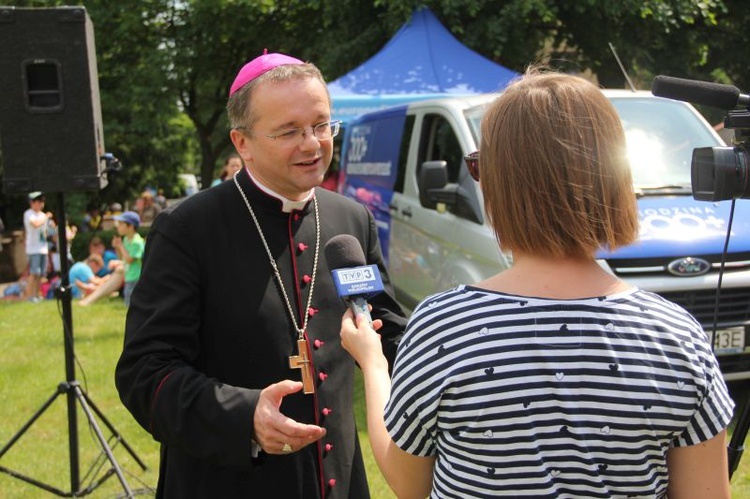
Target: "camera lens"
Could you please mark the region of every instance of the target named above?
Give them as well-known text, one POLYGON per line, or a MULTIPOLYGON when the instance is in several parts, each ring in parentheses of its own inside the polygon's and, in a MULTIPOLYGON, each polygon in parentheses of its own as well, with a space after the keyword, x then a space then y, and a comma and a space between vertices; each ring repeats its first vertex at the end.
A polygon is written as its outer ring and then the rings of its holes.
POLYGON ((707 201, 715 201, 728 200, 736 198, 750 199, 750 192, 748 192, 747 153, 743 147, 708 147, 694 149, 691 166, 691 179, 693 196, 696 200, 707 201))

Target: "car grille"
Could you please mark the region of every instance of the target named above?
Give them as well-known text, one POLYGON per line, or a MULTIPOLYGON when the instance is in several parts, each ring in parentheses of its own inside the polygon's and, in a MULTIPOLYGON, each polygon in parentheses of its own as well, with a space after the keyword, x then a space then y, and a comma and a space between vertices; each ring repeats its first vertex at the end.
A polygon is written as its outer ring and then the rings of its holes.
MULTIPOLYGON (((673 256, 671 257, 624 259, 608 259, 607 262, 609 266, 615 274, 624 279, 641 276, 656 276, 675 277, 667 270, 670 263, 681 258, 680 256, 673 256)), ((730 272, 750 269, 750 252, 743 252, 730 255, 725 263, 725 272, 730 272)), ((710 272, 717 273, 721 266, 721 255, 683 255, 701 259, 708 262, 711 266, 710 272)))
MULTIPOLYGON (((716 295, 716 290, 697 290, 691 291, 662 292, 658 294, 668 300, 680 305, 689 312, 705 327, 713 324, 716 295)), ((750 288, 730 288, 721 290, 717 319, 718 325, 738 325, 747 323, 750 319, 750 288)))
MULTIPOLYGON (((679 287, 679 277, 671 274, 667 269, 669 264, 680 257, 667 257, 669 258, 613 259, 607 261, 608 265, 617 276, 625 280, 633 279, 637 281, 637 277, 660 277, 675 280, 675 287, 679 287)), ((713 324, 716 295, 716 289, 674 291, 658 293, 665 298, 680 305, 688 311, 705 327, 713 324)), ((745 324, 750 322, 750 288, 723 288, 721 292, 717 323, 724 326, 745 324)), ((745 252, 730 255, 725 263, 724 273, 728 273, 750 269, 750 253, 745 252)), ((690 255, 704 260, 712 264, 709 273, 718 274, 721 264, 721 255, 690 255)))

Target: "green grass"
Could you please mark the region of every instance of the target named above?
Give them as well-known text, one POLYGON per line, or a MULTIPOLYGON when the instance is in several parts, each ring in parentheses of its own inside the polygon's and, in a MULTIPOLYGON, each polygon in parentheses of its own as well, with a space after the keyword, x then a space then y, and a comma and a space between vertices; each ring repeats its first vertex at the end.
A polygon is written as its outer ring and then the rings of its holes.
MULTIPOLYGON (((0 301, 0 335, 2 375, 0 379, 0 446, 4 447, 41 406, 56 393, 59 384, 66 380, 63 323, 57 301, 46 301, 39 304, 0 301)), ((74 346, 77 360, 75 367, 76 378, 88 396, 148 467, 144 472, 121 444, 111 443, 116 460, 124 473, 129 487, 141 497, 154 496, 147 490, 155 488, 158 471, 158 445, 134 420, 119 401, 113 381, 115 364, 122 346, 125 317, 125 308, 119 300, 115 299, 84 308, 73 305, 74 346)), ((0 466, 24 474, 67 493, 71 491, 67 406, 65 395, 58 397, 29 429, 0 459, 0 466)), ((78 444, 81 487, 89 486, 111 467, 77 403, 78 444)), ((371 455, 367 438, 361 377, 356 378, 356 414, 373 499, 390 499, 395 498, 380 474, 371 455)), ((40 488, 4 473, 0 473, 0 499, 20 499, 54 496, 40 488)), ((732 497, 736 499, 750 498, 750 457, 744 456, 732 481, 732 497)), ((112 475, 88 497, 99 498, 124 497, 123 488, 116 476, 112 475)), ((96 421, 108 439, 111 435, 101 420, 96 421)))
MULTIPOLYGON (((66 380, 63 323, 57 302, 48 300, 38 304, 0 301, 0 335, 2 375, 0 379, 0 447, 4 447, 45 402, 56 393, 59 384, 66 380)), ((149 469, 144 472, 123 446, 112 443, 115 459, 125 475, 129 487, 141 497, 153 497, 147 490, 155 488, 158 476, 159 445, 134 420, 120 402, 114 384, 114 367, 122 347, 126 309, 120 300, 114 299, 87 307, 73 306, 74 349, 76 354, 75 376, 88 396, 149 469)), ((61 394, 29 429, 0 459, 0 466, 33 478, 66 493, 71 492, 67 397, 61 394)), ((110 467, 82 410, 77 403, 78 446, 81 489, 91 485, 110 467), (94 474, 88 473, 94 465, 94 474)), ((40 488, 0 472, 0 499, 22 499, 55 496, 40 488)), ((378 470, 369 450, 366 431, 359 431, 374 499, 394 498, 378 470)), ((124 489, 116 475, 112 475, 88 497, 101 498, 124 497, 124 489)), ((363 401, 357 409, 359 428, 366 430, 363 401)), ((112 435, 98 418, 97 423, 107 439, 112 435)), ((361 378, 357 378, 358 394, 362 393, 361 378)))
MULTIPOLYGON (((0 402, 5 412, 0 419, 0 441, 4 447, 10 440, 47 400, 57 392, 59 383, 66 381, 63 323, 57 301, 45 301, 38 304, 22 302, 0 303, 0 336, 3 346, 2 355, 3 375, 0 379, 0 402)), ((128 485, 133 491, 155 487, 158 468, 158 446, 145 431, 141 429, 119 401, 114 385, 114 366, 122 346, 125 310, 120 299, 85 308, 73 304, 73 330, 76 359, 74 376, 88 396, 148 467, 144 473, 123 446, 111 441, 116 460, 125 474, 128 485)), ((40 481, 64 492, 71 492, 67 396, 62 393, 0 459, 0 465, 40 481)), ((110 467, 80 405, 76 404, 81 489, 88 486, 110 467)), ((42 489, 2 472, 0 476, 0 498, 53 497, 42 489)), ((124 489, 114 474, 95 490, 91 497, 122 497, 124 489)), ((111 436, 105 424, 97 418, 97 423, 107 439, 111 436)))

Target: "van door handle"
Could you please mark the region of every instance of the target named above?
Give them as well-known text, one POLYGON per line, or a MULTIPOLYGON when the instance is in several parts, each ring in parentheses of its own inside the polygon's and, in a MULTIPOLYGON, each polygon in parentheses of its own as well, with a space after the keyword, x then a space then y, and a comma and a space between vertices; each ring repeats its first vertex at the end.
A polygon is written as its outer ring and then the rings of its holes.
POLYGON ((394 211, 398 211, 398 205, 392 203, 390 204, 389 205, 389 211, 393 212, 394 211))
POLYGON ((408 208, 403 209, 401 212, 403 216, 411 218, 410 217, 412 216, 412 212, 410 208, 406 207, 408 208))

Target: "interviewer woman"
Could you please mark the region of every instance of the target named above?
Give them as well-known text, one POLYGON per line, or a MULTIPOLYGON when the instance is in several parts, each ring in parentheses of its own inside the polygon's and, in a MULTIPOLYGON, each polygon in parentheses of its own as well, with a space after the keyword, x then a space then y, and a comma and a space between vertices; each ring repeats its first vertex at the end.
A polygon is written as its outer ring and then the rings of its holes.
POLYGON ((481 154, 466 158, 483 192, 487 215, 502 250, 512 252, 514 264, 511 268, 478 284, 460 286, 427 298, 416 308, 398 350, 391 383, 377 333, 364 321, 355 322, 350 311, 343 318, 341 335, 343 344, 364 372, 370 441, 379 467, 399 498, 496 497, 610 497, 729 498, 726 431, 734 409, 706 335, 695 319, 677 305, 628 284, 602 269, 594 258, 599 247, 614 249, 635 242, 639 226, 623 129, 615 109, 594 84, 577 77, 534 69, 508 87, 489 107, 482 124, 481 154))

